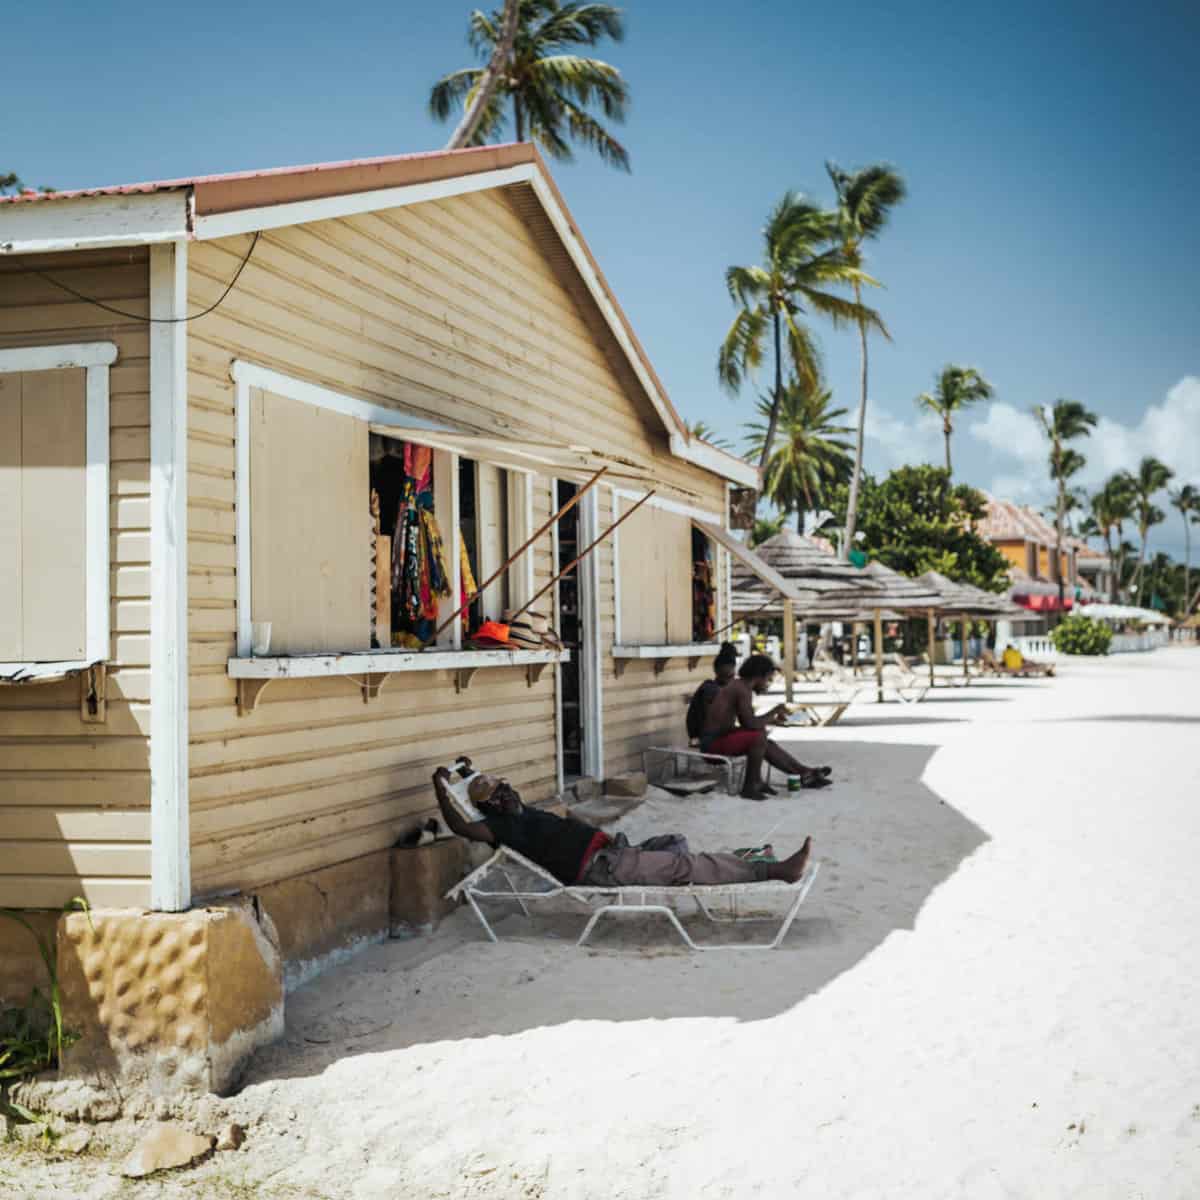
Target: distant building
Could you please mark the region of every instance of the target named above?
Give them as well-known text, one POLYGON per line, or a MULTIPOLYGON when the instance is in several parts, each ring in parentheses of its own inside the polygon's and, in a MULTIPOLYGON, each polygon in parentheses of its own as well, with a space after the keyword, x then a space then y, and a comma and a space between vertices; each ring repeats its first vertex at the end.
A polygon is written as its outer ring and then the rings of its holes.
POLYGON ((1098 555, 1082 540, 1070 535, 1064 537, 1061 555, 1056 553, 1056 532, 1053 525, 1032 508, 983 493, 987 507, 984 518, 975 531, 992 543, 1009 562, 1012 584, 1008 594, 1014 602, 1037 613, 1058 610, 1060 576, 1064 585, 1064 608, 1071 609, 1077 601, 1084 603, 1105 598, 1107 594, 1096 580, 1108 566, 1107 557, 1098 555))

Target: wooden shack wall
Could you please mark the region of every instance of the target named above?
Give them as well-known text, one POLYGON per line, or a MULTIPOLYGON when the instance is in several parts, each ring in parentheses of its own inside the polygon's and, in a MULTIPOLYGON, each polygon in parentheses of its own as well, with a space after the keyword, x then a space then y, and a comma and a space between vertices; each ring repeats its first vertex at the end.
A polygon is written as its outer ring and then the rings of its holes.
MULTIPOLYGON (((520 668, 481 670, 461 696, 448 673, 394 675, 377 699, 364 707, 358 687, 345 679, 276 681, 263 694, 256 712, 239 719, 225 664, 235 647, 234 402, 230 365, 239 358, 353 395, 503 435, 577 441, 603 452, 644 461, 667 489, 720 512, 724 490, 721 480, 667 455, 665 435, 647 426, 645 397, 634 401, 618 371, 615 350, 597 337, 594 315, 581 310, 518 211, 502 193, 478 194, 264 233, 237 286, 221 306, 189 329, 190 679, 190 791, 193 886, 197 894, 264 883, 384 848, 431 808, 430 773, 461 750, 507 775, 534 801, 555 791, 555 701, 552 671, 530 689, 520 668)), ((618 688, 611 687, 612 559, 601 554, 605 722, 610 725, 609 765, 632 763, 651 717, 662 731, 681 726, 679 663, 653 683, 654 700, 639 693, 636 667, 618 688)), ((188 302, 196 308, 215 302, 250 244, 246 236, 191 246, 188 302)), ((550 534, 536 549, 536 586, 550 578, 550 534)), ((535 523, 550 515, 547 477, 535 485, 535 523)))
POLYGON ((80 681, 0 687, 0 906, 57 907, 79 895, 94 905, 144 905, 150 903, 149 724, 149 334, 142 317, 149 314, 148 252, 143 248, 0 259, 0 349, 109 340, 118 346, 118 359, 110 369, 110 440, 111 659, 106 723, 86 725, 80 718, 80 681), (124 318, 74 298, 31 269, 38 268, 80 292, 133 315, 124 318))

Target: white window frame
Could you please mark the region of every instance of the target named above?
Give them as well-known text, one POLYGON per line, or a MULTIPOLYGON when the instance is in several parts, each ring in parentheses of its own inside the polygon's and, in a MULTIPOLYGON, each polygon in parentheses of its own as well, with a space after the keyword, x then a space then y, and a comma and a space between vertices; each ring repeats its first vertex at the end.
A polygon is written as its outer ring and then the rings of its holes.
POLYGON ((0 350, 0 373, 18 373, 83 368, 85 372, 85 657, 80 666, 107 661, 110 656, 110 614, 111 592, 109 552, 109 369, 118 357, 118 348, 113 342, 100 342, 63 344, 0 350))
MULTIPOLYGON (((406 409, 377 404, 243 360, 236 360, 229 371, 235 384, 236 448, 236 562, 237 658, 248 658, 251 654, 252 585, 250 392, 254 388, 362 420, 374 431, 386 434, 387 429, 428 430, 431 434, 457 432, 406 409)), ((443 469, 435 474, 440 510, 450 513, 449 528, 442 527, 453 593, 442 602, 443 618, 459 606, 460 580, 460 543, 457 517, 459 456, 455 452, 434 447, 443 469)), ((510 498, 517 493, 523 504, 523 527, 532 532, 533 489, 531 472, 523 488, 510 488, 510 498)), ((438 641, 439 649, 461 651, 462 625, 460 617, 452 622, 438 641)), ((532 596, 533 565, 531 548, 520 581, 532 596)))
MULTIPOLYGON (((622 641, 621 619, 620 528, 613 531, 614 643, 611 652, 615 659, 660 659, 704 654, 715 647, 718 643, 685 643, 654 646, 630 646, 622 641)), ((646 501, 646 505, 728 529, 728 521, 721 515, 656 493, 646 501)), ((620 518, 618 501, 623 500, 635 503, 645 496, 647 492, 618 487, 611 487, 613 522, 620 518)), ((719 614, 728 603, 726 576, 718 569, 717 576, 718 598, 717 607, 719 614)))

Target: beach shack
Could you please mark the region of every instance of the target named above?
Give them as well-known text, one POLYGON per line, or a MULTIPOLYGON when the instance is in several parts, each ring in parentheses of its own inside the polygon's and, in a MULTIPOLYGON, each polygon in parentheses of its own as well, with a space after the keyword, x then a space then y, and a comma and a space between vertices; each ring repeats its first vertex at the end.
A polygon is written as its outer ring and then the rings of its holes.
MULTIPOLYGON (((682 736, 683 694, 700 681, 730 612, 728 550, 711 532, 728 528, 731 490, 758 482, 746 463, 689 435, 534 148, 514 145, 11 198, 0 203, 0 904, 49 911, 82 896, 94 912, 58 923, 59 970, 87 1051, 129 1076, 149 1070, 157 1086, 222 1086, 246 1051, 280 1029, 283 975, 297 980, 387 928, 390 847, 434 812, 429 774, 461 751, 512 780, 530 802, 637 769, 643 748, 682 736), (180 1036, 160 1000, 194 984, 196 1014, 180 1036)), ((24 959, 6 930, 0 995, 15 995, 24 959)))

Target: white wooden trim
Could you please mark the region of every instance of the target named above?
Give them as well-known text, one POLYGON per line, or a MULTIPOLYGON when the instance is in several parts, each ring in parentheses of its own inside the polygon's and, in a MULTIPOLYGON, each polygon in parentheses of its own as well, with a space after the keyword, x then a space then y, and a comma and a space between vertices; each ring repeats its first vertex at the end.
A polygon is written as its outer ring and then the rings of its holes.
POLYGON ((111 587, 109 563, 110 520, 109 509, 109 366, 117 360, 118 349, 111 341, 14 348, 0 351, 0 372, 9 373, 83 368, 85 372, 85 655, 90 665, 110 658, 110 619, 111 587))
POLYGON ((244 360, 235 360, 229 371, 235 386, 235 415, 237 431, 236 462, 236 552, 237 654, 242 657, 250 656, 252 639, 251 626, 252 602, 250 472, 250 389, 255 388, 362 420, 370 425, 439 429, 438 425, 418 415, 374 403, 244 360))
MULTIPOLYGON (((584 635, 581 651, 581 700, 586 699, 583 711, 584 757, 581 765, 584 774, 597 779, 604 778, 601 656, 599 620, 600 607, 599 586, 599 573, 596 566, 596 555, 593 551, 579 565, 578 589, 580 614, 584 627, 584 635)), ((585 546, 594 541, 599 534, 598 503, 596 488, 586 493, 578 505, 580 546, 585 546)))
POLYGON ((759 471, 751 464, 733 454, 710 445, 689 435, 672 434, 670 439, 672 452, 675 456, 741 485, 756 488, 761 484, 759 471))
MULTIPOLYGON (((620 528, 614 528, 612 535, 614 624, 614 643, 620 644, 622 638, 620 571, 620 528)), ((618 508, 619 504, 617 488, 610 487, 611 499, 611 519, 614 523, 619 517, 618 508)))
POLYGON ((250 385, 235 374, 235 415, 237 435, 236 448, 235 509, 236 646, 239 657, 251 654, 252 628, 250 465, 251 449, 250 418, 251 414, 250 385))
POLYGON ((436 644, 438 649, 458 651, 462 648, 463 634, 461 583, 460 493, 459 477, 460 461, 458 454, 435 449, 433 456, 434 509, 446 553, 451 595, 440 598, 438 605, 437 626, 447 621, 453 612, 454 618, 438 636, 436 644))
MULTIPOLYGON (((182 911, 191 904, 188 769, 187 462, 187 324, 180 322, 150 325, 150 447, 151 667, 150 671, 151 907, 163 911, 182 911)), ((187 244, 183 240, 150 247, 150 311, 157 318, 177 318, 186 314, 187 284, 187 244)))
MULTIPOLYGON (((561 795, 565 787, 563 721, 563 689, 561 665, 555 665, 555 735, 556 781, 557 792, 561 795)), ((557 575, 559 568, 560 543, 559 538, 559 524, 556 520, 551 526, 551 576, 557 575)), ((553 606, 551 624, 561 635, 562 631, 558 624, 560 617, 560 587, 556 580, 551 590, 553 606)), ((550 513, 556 513, 559 507, 558 494, 558 480, 552 477, 549 481, 550 493, 550 513)))
POLYGON ((197 216, 194 221, 194 237, 199 241, 264 230, 339 218, 445 198, 530 181, 538 172, 534 163, 524 164, 440 180, 245 209, 231 212, 197 216))
POLYGON ((401 426, 447 432, 454 432, 422 416, 396 408, 372 402, 244 360, 234 360, 229 374, 236 383, 267 391, 283 397, 301 401, 370 423, 388 426, 401 426))
MULTIPOLYGON (((522 541, 528 538, 533 532, 535 527, 534 504, 534 475, 523 475, 523 504, 525 524, 522 541)), ((522 604, 527 603, 535 594, 535 566, 536 544, 523 555, 521 572, 524 590, 524 594, 521 599, 522 604)), ((556 511, 556 507, 552 507, 551 512, 556 511)))
POLYGON ((116 361, 118 352, 117 346, 110 341, 87 343, 79 343, 0 349, 0 373, 79 368, 95 368, 110 365, 116 361))
MULTIPOLYGON (((676 514, 705 521, 718 526, 723 524, 722 518, 717 514, 656 493, 646 502, 647 506, 659 508, 676 514)), ((614 493, 618 498, 637 502, 645 496, 647 492, 622 488, 613 488, 614 493)))
POLYGON ((235 657, 227 661, 228 676, 238 679, 306 678, 353 675, 422 672, 559 663, 569 660, 569 650, 432 650, 417 652, 397 649, 355 652, 339 654, 266 657, 235 657))
POLYGON ((96 662, 105 661, 110 657, 110 611, 111 589, 110 573, 109 458, 110 429, 109 420, 109 365, 92 364, 85 369, 86 418, 85 537, 85 655, 96 662))
POLYGON ((685 657, 700 657, 719 652, 720 642, 671 645, 614 645, 611 652, 614 659, 642 660, 665 659, 685 657))
POLYGON ((0 254, 16 254, 53 252, 97 247, 169 243, 187 236, 188 188, 162 192, 33 200, 0 205, 0 254))

